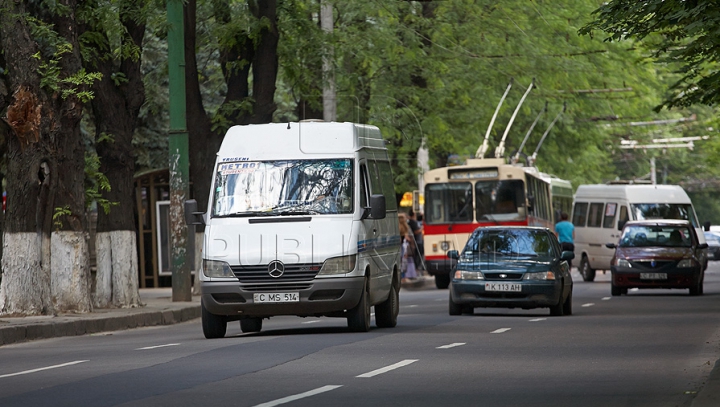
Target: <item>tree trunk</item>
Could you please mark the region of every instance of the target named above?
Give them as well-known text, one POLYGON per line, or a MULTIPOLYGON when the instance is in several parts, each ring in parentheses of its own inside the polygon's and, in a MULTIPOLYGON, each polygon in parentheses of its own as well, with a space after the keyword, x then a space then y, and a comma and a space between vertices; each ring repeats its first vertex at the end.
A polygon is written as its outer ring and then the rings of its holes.
MULTIPOLYGON (((77 4, 72 0, 63 2, 68 11, 59 17, 43 10, 26 9, 26 3, 7 0, 0 0, 0 46, 5 54, 8 88, 14 95, 7 112, 8 122, 12 128, 12 135, 8 141, 7 208, 4 234, 5 254, 2 259, 3 279, 0 288, 0 314, 43 314, 66 311, 91 312, 87 255, 84 184, 84 147, 79 128, 83 105, 72 92, 64 97, 46 87, 41 88, 38 70, 41 62, 32 56, 39 51, 44 63, 56 62, 60 79, 78 73, 81 67, 75 15, 77 4), (57 55, 57 49, 43 48, 34 40, 26 19, 22 17, 25 12, 53 26, 60 39, 71 46, 69 52, 57 55)), ((69 90, 67 84, 57 83, 59 90, 69 90)), ((52 80, 52 74, 48 73, 45 78, 52 80)))
MULTIPOLYGON (((109 212, 99 204, 96 238, 97 276, 94 303, 96 307, 134 307, 139 305, 137 248, 134 218, 134 159, 132 139, 140 108, 145 99, 140 59, 123 58, 117 59, 107 55, 103 58, 95 58, 87 63, 90 69, 101 72, 104 77, 94 85, 95 96, 91 103, 96 126, 97 152, 101 161, 100 171, 108 178, 111 189, 102 192, 102 197, 110 203, 109 212), (117 85, 112 78, 116 73, 123 73, 125 81, 117 85)), ((125 46, 141 46, 146 26, 131 17, 139 11, 142 2, 126 1, 121 12, 121 21, 129 37, 124 38, 125 46)), ((101 27, 87 27, 91 29, 103 31, 101 27)))

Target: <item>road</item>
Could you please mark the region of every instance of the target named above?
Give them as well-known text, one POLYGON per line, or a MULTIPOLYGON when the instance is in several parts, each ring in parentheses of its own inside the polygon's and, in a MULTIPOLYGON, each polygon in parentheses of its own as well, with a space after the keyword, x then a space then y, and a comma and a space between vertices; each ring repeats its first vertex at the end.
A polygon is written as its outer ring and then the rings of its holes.
POLYGON ((706 274, 705 296, 689 297, 686 290, 632 291, 628 296, 610 297, 609 275, 598 275, 597 282, 585 283, 575 274, 573 316, 549 317, 547 310, 476 309, 474 315, 448 316, 446 290, 428 289, 401 292, 401 312, 397 328, 372 330, 368 333, 349 333, 344 319, 279 317, 265 321, 261 334, 242 334, 237 322, 229 325, 227 338, 216 340, 203 339, 199 320, 176 325, 38 341, 0 347, 0 407, 119 406, 397 406, 689 406, 720 355, 720 263, 712 262, 706 274))

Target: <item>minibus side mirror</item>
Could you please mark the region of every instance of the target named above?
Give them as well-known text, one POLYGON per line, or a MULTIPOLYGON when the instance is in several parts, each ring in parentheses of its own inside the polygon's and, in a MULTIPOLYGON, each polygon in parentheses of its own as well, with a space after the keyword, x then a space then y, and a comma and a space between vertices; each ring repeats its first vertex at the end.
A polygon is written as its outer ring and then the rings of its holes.
POLYGON ((374 219, 384 219, 386 216, 386 205, 385 196, 381 194, 373 194, 370 198, 371 207, 370 210, 370 216, 374 219))
POLYGON ((706 221, 705 223, 704 221, 703 227, 704 231, 710 231, 711 222, 710 221, 706 221))
POLYGON ((187 225, 203 225, 205 224, 203 216, 205 214, 202 212, 198 212, 198 208, 197 201, 193 199, 184 201, 184 210, 185 220, 187 225))

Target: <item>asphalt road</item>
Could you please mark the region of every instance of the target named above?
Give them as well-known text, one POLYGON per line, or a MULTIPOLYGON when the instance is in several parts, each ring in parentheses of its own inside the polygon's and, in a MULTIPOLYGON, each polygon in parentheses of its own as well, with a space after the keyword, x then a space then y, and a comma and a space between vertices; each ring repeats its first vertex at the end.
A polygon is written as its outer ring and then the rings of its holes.
POLYGON ((238 322, 229 325, 226 339, 204 340, 199 320, 177 325, 139 329, 94 335, 43 340, 0 347, 0 407, 77 406, 369 406, 689 406, 720 354, 720 263, 712 262, 706 274, 705 296, 689 297, 686 290, 631 291, 628 296, 610 297, 609 275, 600 274, 595 282, 585 283, 575 274, 573 316, 550 317, 547 310, 476 309, 474 315, 448 316, 446 290, 428 289, 401 292, 401 312, 397 328, 372 330, 368 333, 350 333, 343 319, 308 319, 281 317, 265 320, 261 334, 241 334, 238 322))

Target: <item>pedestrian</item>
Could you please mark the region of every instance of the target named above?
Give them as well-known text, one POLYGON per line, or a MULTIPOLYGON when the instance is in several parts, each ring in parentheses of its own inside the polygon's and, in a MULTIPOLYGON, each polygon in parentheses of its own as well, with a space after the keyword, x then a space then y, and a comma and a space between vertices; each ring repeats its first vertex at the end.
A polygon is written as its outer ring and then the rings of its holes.
POLYGON ((408 219, 406 213, 399 213, 398 217, 399 221, 399 230, 401 238, 401 277, 403 281, 407 281, 407 279, 416 278, 417 274, 415 264, 413 259, 415 250, 414 240, 411 236, 411 230, 408 223, 408 219))
POLYGON ((417 248, 416 253, 414 257, 415 265, 417 269, 421 270, 421 274, 425 270, 424 263, 424 233, 422 224, 417 220, 417 215, 413 209, 410 209, 408 213, 409 218, 408 220, 408 224, 412 232, 412 238, 414 239, 415 247, 417 248))
MULTIPOLYGON (((574 253, 574 240, 575 236, 574 225, 568 221, 568 214, 563 212, 561 215, 561 221, 555 225, 555 233, 561 245, 563 251, 570 251, 574 253)), ((572 261, 568 259, 568 265, 570 269, 572 266, 572 261)))

